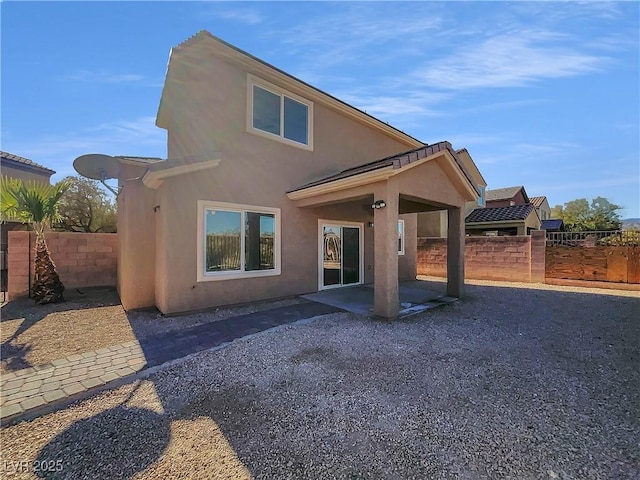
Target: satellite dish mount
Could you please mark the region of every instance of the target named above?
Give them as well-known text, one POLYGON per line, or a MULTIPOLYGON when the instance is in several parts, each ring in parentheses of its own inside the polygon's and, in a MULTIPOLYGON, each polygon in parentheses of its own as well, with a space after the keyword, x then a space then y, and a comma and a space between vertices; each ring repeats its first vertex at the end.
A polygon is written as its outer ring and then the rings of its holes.
POLYGON ((117 196, 118 191, 106 183, 107 179, 117 178, 120 168, 120 163, 118 159, 112 156, 101 154, 88 154, 76 158, 73 163, 74 168, 80 175, 91 179, 100 181, 107 189, 117 196))

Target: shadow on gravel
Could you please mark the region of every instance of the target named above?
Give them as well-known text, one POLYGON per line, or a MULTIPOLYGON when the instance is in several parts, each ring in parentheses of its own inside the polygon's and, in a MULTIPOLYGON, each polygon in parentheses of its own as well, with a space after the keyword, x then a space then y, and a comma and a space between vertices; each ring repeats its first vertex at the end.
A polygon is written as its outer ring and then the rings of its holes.
POLYGON ((36 473, 40 478, 51 479, 127 479, 144 470, 160 456, 169 443, 171 419, 151 410, 120 405, 89 418, 78 421, 56 437, 40 451, 35 461, 39 468, 36 473), (56 460, 62 457, 62 451, 67 459, 72 457, 73 461, 56 465, 56 460), (123 428, 135 430, 136 435, 123 435, 123 428))
POLYGON ((31 344, 19 341, 19 337, 36 325, 52 313, 76 310, 86 310, 98 307, 120 305, 120 300, 114 287, 98 287, 96 288, 70 289, 64 291, 65 301, 53 304, 38 305, 30 298, 22 297, 8 302, 0 308, 0 329, 7 331, 7 323, 17 320, 22 320, 17 329, 8 337, 4 338, 0 346, 0 357, 4 366, 7 370, 14 371, 34 366, 25 358, 32 348, 31 344))
MULTIPOLYGON (((39 451, 37 461, 65 460, 62 472, 40 472, 40 478, 128 479, 149 467, 146 478, 153 478, 155 463, 173 444, 197 434, 195 427, 172 439, 174 421, 198 422, 208 430, 181 451, 182 469, 196 468, 192 462, 205 462, 199 467, 224 469, 224 462, 204 456, 226 442, 248 475, 279 478, 426 478, 437 475, 462 478, 633 478, 639 459, 633 437, 638 428, 638 359, 640 298, 534 289, 470 285, 466 299, 443 309, 413 317, 408 321, 384 324, 358 319, 345 325, 347 334, 355 324, 359 335, 350 342, 318 345, 302 342, 293 355, 281 355, 265 350, 250 351, 233 365, 192 365, 193 371, 176 378, 160 373, 153 381, 164 415, 143 408, 120 405, 70 425, 39 451), (273 376, 242 376, 243 368, 254 362, 273 376), (241 372, 229 379, 215 376, 229 371, 241 372), (175 395, 174 384, 185 390, 175 395)), ((223 353, 215 361, 230 361, 223 353)), ((334 326, 338 336, 344 331, 334 326)))

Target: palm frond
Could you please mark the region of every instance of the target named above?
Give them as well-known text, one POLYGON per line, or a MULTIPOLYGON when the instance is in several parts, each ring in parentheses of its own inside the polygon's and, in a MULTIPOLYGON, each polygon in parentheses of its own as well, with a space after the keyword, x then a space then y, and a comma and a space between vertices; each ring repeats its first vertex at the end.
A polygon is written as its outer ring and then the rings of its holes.
POLYGON ((24 223, 33 223, 37 224, 50 223, 56 220, 58 216, 57 204, 62 196, 70 186, 70 182, 62 181, 52 185, 31 180, 26 181, 2 177, 1 212, 6 218, 20 221, 24 223))
POLYGON ((0 177, 0 215, 3 220, 11 220, 16 219, 18 212, 18 200, 15 192, 18 186, 19 182, 18 180, 4 176, 0 177))

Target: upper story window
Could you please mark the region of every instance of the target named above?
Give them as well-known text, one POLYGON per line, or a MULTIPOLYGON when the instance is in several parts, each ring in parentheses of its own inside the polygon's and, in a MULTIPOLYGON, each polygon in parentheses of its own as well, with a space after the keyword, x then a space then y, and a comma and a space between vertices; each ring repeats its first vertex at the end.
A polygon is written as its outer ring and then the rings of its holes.
POLYGON ((485 196, 485 191, 486 187, 481 185, 478 185, 478 189, 480 193, 478 200, 478 206, 483 207, 486 205, 485 196))
POLYGON ((249 116, 248 121, 249 131, 276 139, 292 145, 311 150, 312 146, 312 118, 313 104, 291 93, 272 85, 249 76, 249 116))

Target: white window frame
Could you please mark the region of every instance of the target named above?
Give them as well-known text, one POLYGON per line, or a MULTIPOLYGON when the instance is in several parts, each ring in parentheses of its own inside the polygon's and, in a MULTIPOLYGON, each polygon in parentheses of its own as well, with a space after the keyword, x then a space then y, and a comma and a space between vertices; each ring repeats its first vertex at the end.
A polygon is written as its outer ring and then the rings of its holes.
POLYGON ((198 220, 197 231, 197 282, 215 281, 281 275, 281 210, 277 208, 231 203, 199 200, 197 216, 198 220), (206 216, 208 210, 221 210, 241 213, 241 231, 240 236, 241 242, 240 251, 241 257, 240 262, 241 270, 236 270, 213 272, 206 272, 205 238, 206 216), (275 260, 274 269, 245 271, 245 237, 244 233, 246 212, 257 213, 273 214, 275 227, 274 250, 275 260))
POLYGON ((360 222, 338 221, 323 219, 318 219, 318 291, 339 288, 347 288, 353 286, 364 284, 364 223, 360 222), (357 283, 347 284, 343 284, 324 286, 323 281, 323 267, 324 247, 323 226, 336 227, 350 227, 359 229, 359 275, 360 281, 357 283))
POLYGON ((306 150, 313 151, 313 103, 297 95, 254 76, 248 73, 247 88, 247 122, 246 127, 248 132, 267 138, 281 142, 285 144, 306 150), (280 96, 280 135, 258 129, 253 126, 253 89, 254 85, 280 96), (284 96, 302 104, 307 107, 307 136, 308 144, 301 143, 284 137, 284 96))
POLYGON ((401 246, 401 247, 398 251, 398 255, 405 255, 405 236, 406 238, 405 229, 405 221, 399 218, 398 223, 398 227, 402 224, 402 232, 398 231, 399 238, 401 246))

